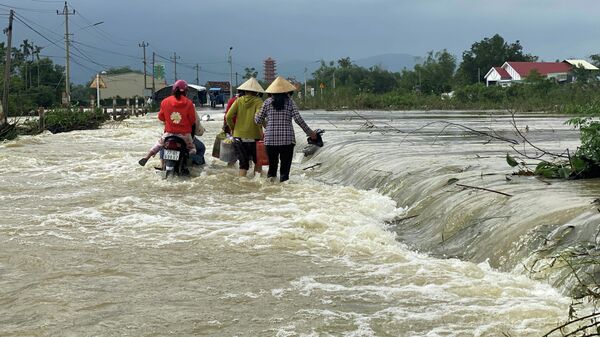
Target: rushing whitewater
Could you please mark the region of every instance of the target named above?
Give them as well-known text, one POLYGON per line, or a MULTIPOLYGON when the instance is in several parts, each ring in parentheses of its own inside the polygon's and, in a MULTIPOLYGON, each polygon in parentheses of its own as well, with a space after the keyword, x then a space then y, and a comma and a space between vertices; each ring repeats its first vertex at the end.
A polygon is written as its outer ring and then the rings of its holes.
MULTIPOLYGON (((325 147, 307 161, 296 160, 289 183, 270 183, 259 177, 239 178, 234 170, 207 155, 208 165, 193 169, 190 179, 163 180, 153 168, 156 158, 142 168, 136 162, 161 133, 154 115, 106 125, 103 129, 24 137, 0 144, 0 335, 71 336, 154 336, 499 336, 539 336, 566 318, 570 299, 546 282, 535 281, 514 267, 532 256, 527 243, 519 243, 533 224, 518 232, 510 216, 542 217, 549 201, 533 202, 527 207, 518 206, 524 197, 513 199, 480 191, 467 191, 443 184, 453 177, 473 184, 479 175, 487 187, 528 194, 531 182, 506 182, 504 175, 483 177, 482 173, 511 172, 498 153, 502 144, 491 144, 453 131, 409 133, 428 122, 400 112, 402 119, 394 120, 394 113, 364 113, 375 125, 351 113, 304 112, 309 125, 326 129, 325 147), (515 214, 489 214, 492 203, 509 203, 515 214), (465 224, 480 218, 477 236, 465 234, 465 224), (500 218, 509 230, 498 232, 496 223, 500 218), (470 205, 456 212, 450 209, 463 201, 470 205), (478 168, 464 161, 466 157, 482 163, 478 168), (512 237, 493 237, 501 232, 512 237)), ((208 132, 201 138, 210 148, 221 121, 204 122, 208 132)), ((565 210, 597 191, 588 185, 589 191, 560 203, 565 210)), ((491 124, 490 117, 461 116, 463 123, 491 124)), ((586 212, 585 205, 565 216, 573 218, 586 212)), ((574 191, 557 187, 557 192, 573 197, 574 191)), ((533 135, 536 122, 528 122, 533 135)), ((572 135, 562 141, 574 143, 572 135)))

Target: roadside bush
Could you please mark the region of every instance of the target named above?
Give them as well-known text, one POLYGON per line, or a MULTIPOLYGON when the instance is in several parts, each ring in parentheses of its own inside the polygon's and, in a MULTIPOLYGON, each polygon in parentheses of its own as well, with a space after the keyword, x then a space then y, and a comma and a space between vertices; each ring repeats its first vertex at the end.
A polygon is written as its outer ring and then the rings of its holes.
POLYGON ((577 150, 576 155, 592 162, 596 166, 600 166, 600 121, 597 120, 590 117, 579 117, 570 119, 567 123, 580 129, 580 135, 581 145, 577 150))
POLYGON ((68 132, 68 131, 90 129, 98 129, 102 123, 106 121, 109 117, 100 110, 96 109, 92 111, 84 111, 72 109, 57 108, 46 113, 44 117, 46 129, 53 133, 68 132))

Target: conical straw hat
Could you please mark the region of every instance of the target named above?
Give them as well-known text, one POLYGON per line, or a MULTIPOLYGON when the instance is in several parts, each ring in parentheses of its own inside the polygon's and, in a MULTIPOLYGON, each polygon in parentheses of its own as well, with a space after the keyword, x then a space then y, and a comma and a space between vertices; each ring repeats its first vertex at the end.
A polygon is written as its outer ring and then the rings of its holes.
POLYGON ((289 81, 280 76, 278 76, 269 86, 266 90, 266 93, 274 94, 291 92, 296 90, 296 87, 292 85, 289 81))
POLYGON ((262 93, 266 92, 264 90, 257 80, 253 77, 252 77, 236 88, 239 90, 250 91, 255 92, 262 93))

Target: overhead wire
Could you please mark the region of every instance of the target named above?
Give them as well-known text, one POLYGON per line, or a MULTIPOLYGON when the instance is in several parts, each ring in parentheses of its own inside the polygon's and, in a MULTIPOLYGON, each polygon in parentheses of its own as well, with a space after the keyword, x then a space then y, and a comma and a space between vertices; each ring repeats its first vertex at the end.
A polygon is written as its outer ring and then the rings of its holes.
MULTIPOLYGON (((27 21, 29 25, 33 26, 37 26, 40 30, 44 30, 62 39, 64 38, 64 35, 56 32, 56 29, 50 29, 46 27, 41 25, 34 21, 20 14, 15 12, 14 15, 16 16, 14 17, 19 16, 22 20, 27 21)), ((59 24, 62 25, 62 24, 63 23, 59 24)))
POLYGON ((84 68, 91 71, 92 72, 96 73, 99 71, 96 69, 94 69, 84 65, 77 61, 76 59, 72 58, 71 61, 76 64, 83 68, 84 68))
MULTIPOLYGON (((113 36, 107 32, 103 31, 100 27, 94 26, 93 29, 97 32, 101 38, 110 43, 112 43, 116 45, 124 47, 131 46, 130 42, 134 42, 135 41, 131 41, 120 38, 117 38, 113 36), (116 40, 119 39, 122 41, 126 41, 127 43, 128 44, 117 43, 116 40)), ((88 18, 79 10, 73 7, 70 8, 74 9, 79 16, 90 25, 94 24, 93 21, 88 18)))
MULTIPOLYGON (((76 64, 83 68, 84 68, 93 72, 97 72, 97 69, 94 69, 81 63, 88 62, 103 68, 109 68, 112 66, 105 64, 96 61, 90 57, 84 52, 77 47, 74 43, 71 43, 71 46, 76 52, 71 54, 71 60, 76 64)), ((15 15, 15 19, 20 22, 40 36, 51 44, 55 46, 64 51, 65 51, 65 47, 57 43, 57 41, 53 41, 45 35, 36 29, 26 22, 26 20, 29 21, 21 15, 15 15)), ((38 25, 43 28, 45 27, 38 25)), ((60 58, 65 58, 64 56, 60 58)))
MULTIPOLYGON (((93 49, 104 53, 122 56, 137 60, 139 60, 140 56, 134 56, 129 54, 103 49, 77 41, 72 40, 71 45, 76 53, 72 53, 75 63, 84 68, 95 72, 96 70, 82 64, 83 63, 89 63, 102 67, 109 68, 110 66, 97 61, 84 52, 82 49, 77 47, 77 45, 87 48, 93 49)), ((16 19, 45 40, 48 41, 49 45, 53 45, 64 51, 65 47, 60 43, 64 38, 54 30, 49 29, 32 21, 21 15, 15 15, 16 19), (61 38, 53 40, 39 30, 47 31, 61 38), (39 29, 34 28, 33 26, 39 27, 39 29)), ((196 70, 196 65, 215 65, 229 63, 226 61, 189 63, 181 61, 177 63, 183 68, 190 70, 196 70)), ((225 72, 213 71, 203 67, 202 73, 222 76, 229 75, 229 72, 225 72)), ((170 63, 174 61, 170 57, 166 57, 155 52, 155 56, 170 63)), ((92 25, 91 21, 78 11, 77 12, 81 18, 92 25)), ((241 70, 241 65, 234 63, 236 70, 241 70)), ((99 33, 103 33, 94 26, 94 27, 99 33)), ((115 41, 111 39, 104 39, 113 42, 115 41)), ((113 43, 119 45, 124 46, 123 44, 113 43)))
POLYGON ((76 51, 79 52, 79 55, 88 61, 92 63, 105 68, 110 67, 110 66, 98 62, 94 60, 82 51, 75 45, 70 46, 76 51))
MULTIPOLYGON (((192 70, 196 70, 195 65, 195 63, 193 67, 190 63, 182 62, 177 62, 178 65, 180 65, 185 68, 192 70)), ((229 75, 229 73, 212 71, 206 69, 202 69, 202 72, 205 73, 216 75, 229 75)), ((165 57, 155 52, 155 56, 159 57, 159 58, 169 62, 173 62, 174 61, 170 58, 165 57)), ((217 64, 228 63, 226 62, 209 62, 205 63, 197 63, 200 64, 217 64)))
POLYGON ((16 9, 25 11, 29 11, 39 13, 54 13, 54 11, 37 9, 28 8, 12 6, 13 5, 0 4, 0 7, 3 7, 11 9, 16 9))
POLYGON ((71 41, 75 44, 76 44, 102 52, 109 54, 112 54, 127 57, 138 60, 142 59, 138 56, 135 56, 127 54, 117 52, 104 49, 100 48, 84 43, 77 41, 71 41))
POLYGON ((43 34, 39 32, 39 31, 32 27, 26 22, 22 19, 20 15, 16 15, 16 13, 14 16, 17 20, 36 33, 44 39, 51 43, 51 44, 56 46, 61 49, 64 50, 64 47, 59 45, 55 42, 51 40, 43 34))

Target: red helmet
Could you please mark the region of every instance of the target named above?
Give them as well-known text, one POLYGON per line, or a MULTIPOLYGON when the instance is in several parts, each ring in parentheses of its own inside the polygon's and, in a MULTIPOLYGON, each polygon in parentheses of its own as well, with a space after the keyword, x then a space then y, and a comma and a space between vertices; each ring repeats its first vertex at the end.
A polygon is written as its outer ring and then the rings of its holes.
POLYGON ((173 84, 173 88, 172 89, 173 93, 178 91, 183 92, 184 92, 187 90, 188 86, 186 81, 184 80, 178 80, 173 84))

